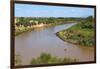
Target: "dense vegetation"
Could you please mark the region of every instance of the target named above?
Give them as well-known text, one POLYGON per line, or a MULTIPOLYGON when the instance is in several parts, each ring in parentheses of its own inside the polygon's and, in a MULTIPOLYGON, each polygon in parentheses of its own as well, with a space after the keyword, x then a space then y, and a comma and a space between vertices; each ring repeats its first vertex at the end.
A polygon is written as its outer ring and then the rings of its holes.
MULTIPOLYGON (((30 64, 34 65, 41 64, 49 64, 62 63, 73 63, 78 61, 78 59, 73 59, 66 57, 68 58, 64 57, 66 58, 59 58, 55 56, 49 55, 51 54, 43 53, 39 56, 40 57, 34 58, 30 61, 30 64)), ((20 55, 16 55, 15 58, 15 65, 21 65, 22 61, 22 57, 20 55)))
POLYGON ((65 58, 58 58, 55 56, 50 56, 52 55, 45 53, 43 53, 36 59, 33 58, 31 62, 32 66, 34 64, 49 64, 62 63, 70 63, 78 61, 77 59, 65 58))
POLYGON ((44 17, 44 18, 43 17, 17 17, 15 18, 15 35, 17 35, 27 31, 30 31, 33 30, 35 27, 40 27, 41 24, 42 26, 55 26, 55 25, 59 25, 59 24, 65 24, 65 23, 69 23, 69 22, 75 22, 75 21, 79 21, 82 20, 83 18, 64 18, 64 17, 58 17, 57 19, 56 17, 44 17), (38 26, 39 25, 39 26, 38 26))
POLYGON ((95 34, 94 30, 95 32, 95 27, 94 18, 91 16, 87 17, 86 19, 79 23, 74 26, 73 26, 68 29, 66 29, 57 33, 57 34, 62 40, 76 44, 78 44, 84 46, 95 46, 95 34))

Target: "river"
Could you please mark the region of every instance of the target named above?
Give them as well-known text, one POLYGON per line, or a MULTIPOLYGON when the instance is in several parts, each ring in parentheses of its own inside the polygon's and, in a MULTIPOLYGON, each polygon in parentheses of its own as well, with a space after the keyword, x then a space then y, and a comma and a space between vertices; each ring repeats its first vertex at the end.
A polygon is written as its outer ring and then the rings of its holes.
POLYGON ((37 28, 34 30, 33 31, 24 33, 15 37, 15 55, 19 55, 21 56, 22 64, 23 65, 29 65, 31 60, 33 59, 31 58, 35 58, 37 57, 42 53, 48 53, 52 55, 53 56, 62 57, 60 58, 65 57, 75 58, 79 60, 79 62, 94 61, 94 48, 92 47, 80 46, 69 43, 63 41, 59 38, 56 36, 56 32, 60 31, 64 29, 66 29, 76 24, 74 23, 69 23, 71 24, 57 25, 59 26, 47 27, 37 28), (66 49, 66 51, 63 50, 66 49))

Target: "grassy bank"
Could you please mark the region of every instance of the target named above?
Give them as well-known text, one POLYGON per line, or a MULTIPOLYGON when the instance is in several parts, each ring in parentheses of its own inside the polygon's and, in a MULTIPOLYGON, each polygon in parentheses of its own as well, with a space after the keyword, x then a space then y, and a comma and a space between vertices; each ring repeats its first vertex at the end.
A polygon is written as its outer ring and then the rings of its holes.
MULTIPOLYGON (((78 59, 73 58, 73 59, 68 57, 62 58, 58 58, 57 56, 53 56, 47 53, 42 53, 39 57, 35 58, 33 58, 30 62, 31 65, 46 64, 50 64, 63 63, 73 63, 78 61, 78 59)), ((22 57, 20 55, 16 55, 15 58, 15 65, 21 65, 22 63, 22 57)))
POLYGON ((43 53, 39 56, 39 57, 35 59, 34 57, 31 61, 31 62, 32 65, 37 64, 49 64, 62 63, 70 63, 78 61, 77 59, 65 58, 67 57, 63 58, 59 58, 55 56, 49 55, 51 54, 43 53))
POLYGON ((94 39, 95 35, 93 34, 95 34, 94 30, 95 31, 94 27, 95 29, 94 22, 93 18, 87 17, 89 18, 85 18, 87 19, 79 23, 74 26, 73 26, 68 29, 66 29, 56 33, 58 37, 59 37, 63 40, 71 43, 80 45, 85 46, 95 46, 95 37, 94 39))

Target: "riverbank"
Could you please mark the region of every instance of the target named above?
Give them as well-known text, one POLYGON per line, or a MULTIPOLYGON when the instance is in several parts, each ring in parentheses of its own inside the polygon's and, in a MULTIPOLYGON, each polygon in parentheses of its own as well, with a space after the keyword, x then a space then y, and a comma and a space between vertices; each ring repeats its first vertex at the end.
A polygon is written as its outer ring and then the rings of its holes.
MULTIPOLYGON (((31 65, 35 65, 46 64, 51 64, 64 63, 74 63, 80 61, 78 59, 74 58, 73 59, 69 57, 60 58, 56 56, 50 55, 52 54, 45 53, 41 53, 39 57, 35 58, 32 58, 30 62, 31 65)), ((22 63, 22 56, 18 55, 16 55, 15 58, 15 65, 21 65, 22 63)))
POLYGON ((35 28, 48 27, 59 25, 68 24, 68 23, 72 23, 73 22, 69 22, 67 23, 57 23, 45 24, 41 23, 41 24, 31 26, 25 27, 23 26, 15 27, 15 36, 17 36, 23 33, 31 31, 35 29, 35 28))
MULTIPOLYGON (((21 64, 24 65, 29 65, 31 60, 33 59, 31 58, 35 58, 39 57, 39 56, 42 52, 44 53, 48 53, 52 55, 52 56, 56 56, 60 58, 68 57, 72 59, 75 58, 79 60, 79 62, 94 61, 94 50, 95 52, 94 48, 90 47, 80 46, 74 45, 76 44, 66 43, 60 39, 54 34, 58 31, 59 31, 63 30, 72 26, 72 24, 65 24, 63 25, 59 25, 52 27, 53 26, 42 29, 44 28, 41 28, 38 29, 38 27, 35 31, 35 28, 33 31, 24 33, 18 36, 15 36, 15 49, 16 47, 15 53, 16 55, 20 55, 21 57, 21 62, 22 60, 21 64), (30 54, 31 53, 33 54, 30 54), (76 53, 78 54, 75 54, 76 53)), ((19 60, 18 62, 20 62, 19 60)))
POLYGON ((16 27, 15 30, 16 28, 15 34, 16 36, 21 34, 27 32, 34 30, 36 28, 44 27, 48 25, 42 23, 40 24, 31 26, 23 27, 25 26, 16 27))
POLYGON ((23 27, 16 27, 15 30, 15 36, 17 36, 23 33, 34 30, 34 28, 32 27, 27 27, 21 26, 23 27))
POLYGON ((56 33, 57 36, 63 40, 63 41, 68 42, 79 45, 86 46, 95 46, 95 34, 94 30, 95 32, 94 27, 94 23, 90 21, 85 20, 85 21, 79 23, 74 26, 73 26, 69 28, 56 33))

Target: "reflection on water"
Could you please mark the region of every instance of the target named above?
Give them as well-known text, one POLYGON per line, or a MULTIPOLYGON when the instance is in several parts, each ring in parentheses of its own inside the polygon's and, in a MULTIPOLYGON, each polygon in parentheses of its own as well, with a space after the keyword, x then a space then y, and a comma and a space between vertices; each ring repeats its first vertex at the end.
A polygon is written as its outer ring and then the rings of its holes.
POLYGON ((79 46, 68 43, 63 41, 56 36, 55 33, 61 30, 68 28, 73 25, 74 25, 73 22, 72 24, 58 25, 60 26, 50 27, 42 28, 38 28, 33 31, 24 33, 20 35, 15 37, 15 54, 17 54, 21 56, 22 58, 22 65, 29 65, 30 62, 32 58, 36 58, 37 57, 42 53, 50 53, 52 55, 59 57, 67 57, 79 59, 80 62, 87 61, 94 61, 94 48, 92 47, 79 46), (66 51, 63 50, 67 49, 66 50, 66 51))

